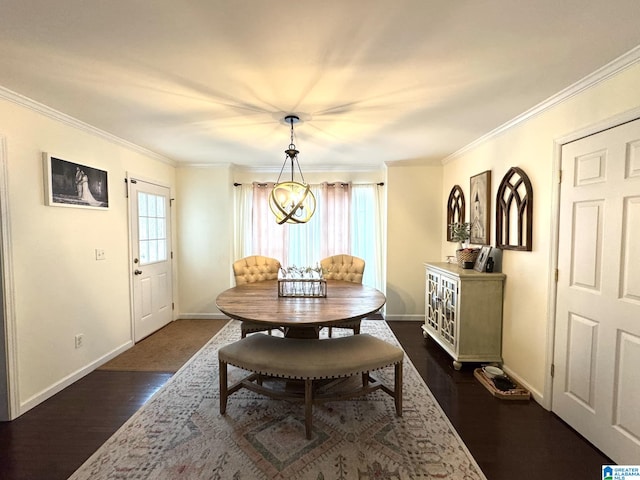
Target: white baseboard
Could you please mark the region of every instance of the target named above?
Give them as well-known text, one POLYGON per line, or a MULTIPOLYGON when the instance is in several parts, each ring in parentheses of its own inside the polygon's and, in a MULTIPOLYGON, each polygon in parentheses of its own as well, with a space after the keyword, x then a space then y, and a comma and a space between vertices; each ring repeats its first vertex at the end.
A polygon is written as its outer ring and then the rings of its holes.
POLYGON ((177 319, 227 319, 230 318, 221 313, 181 313, 177 315, 177 319))
POLYGON ((548 410, 545 406, 544 395, 540 392, 532 388, 530 384, 525 381, 505 364, 500 368, 502 368, 507 375, 512 378, 518 383, 528 390, 531 394, 532 398, 544 408, 548 410))
POLYGON ((390 321, 409 321, 424 322, 424 314, 391 314, 387 313, 385 316, 385 320, 390 321))
POLYGON ((134 342, 130 340, 96 360, 76 371, 54 384, 26 400, 20 403, 19 408, 18 416, 23 414, 43 402, 93 371, 100 366, 127 350, 133 346, 134 342))

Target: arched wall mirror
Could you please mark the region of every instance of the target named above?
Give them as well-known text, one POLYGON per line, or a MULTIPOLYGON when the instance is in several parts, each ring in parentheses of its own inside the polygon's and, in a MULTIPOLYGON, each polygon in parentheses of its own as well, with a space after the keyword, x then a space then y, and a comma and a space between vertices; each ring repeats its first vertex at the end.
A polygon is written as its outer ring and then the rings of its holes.
POLYGON ((523 170, 517 167, 512 167, 503 178, 496 195, 496 247, 502 249, 509 250, 532 251, 532 227, 533 191, 529 178, 523 170))

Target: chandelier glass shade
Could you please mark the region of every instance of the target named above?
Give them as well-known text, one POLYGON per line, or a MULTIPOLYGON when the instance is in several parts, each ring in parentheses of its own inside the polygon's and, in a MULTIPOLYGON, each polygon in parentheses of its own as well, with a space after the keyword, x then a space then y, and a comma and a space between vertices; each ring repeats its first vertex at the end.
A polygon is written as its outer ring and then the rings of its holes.
POLYGON ((269 205, 271 210, 275 216, 278 224, 288 223, 295 224, 305 223, 309 221, 315 212, 316 206, 316 200, 308 185, 304 181, 297 157, 299 152, 295 147, 293 140, 293 124, 299 120, 299 116, 289 115, 284 119, 291 124, 291 138, 289 148, 285 151, 286 155, 284 163, 277 181, 273 188, 269 197, 269 205), (280 182, 284 169, 290 162, 291 174, 290 180, 280 182), (294 181, 295 166, 297 166, 301 182, 294 181))

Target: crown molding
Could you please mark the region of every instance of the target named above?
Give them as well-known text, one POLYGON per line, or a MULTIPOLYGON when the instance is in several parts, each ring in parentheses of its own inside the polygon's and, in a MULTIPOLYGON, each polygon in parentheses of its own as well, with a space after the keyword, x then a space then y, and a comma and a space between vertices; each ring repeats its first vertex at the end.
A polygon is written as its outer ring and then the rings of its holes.
MULTIPOLYGON (((363 164, 365 165, 317 166, 311 165, 304 168, 303 174, 323 173, 330 172, 349 172, 354 173, 358 172, 362 173, 375 172, 379 172, 383 169, 383 165, 363 164)), ((234 164, 234 169, 241 172, 256 173, 278 174, 282 168, 281 166, 261 166, 257 167, 234 164)))
POLYGON ((399 160, 385 161, 384 164, 385 166, 389 167, 420 166, 442 166, 442 161, 432 158, 428 159, 419 159, 399 160))
POLYGON ((226 163, 221 162, 203 163, 181 162, 177 162, 176 168, 180 169, 185 168, 225 168, 230 168, 234 167, 234 164, 226 162, 226 163))
POLYGON ((112 134, 91 125, 45 105, 4 87, 0 86, 0 98, 11 102, 36 112, 61 123, 84 132, 88 133, 108 141, 175 167, 177 162, 169 158, 152 151, 112 134))
POLYGON ((594 72, 581 80, 575 83, 507 122, 470 143, 443 159, 441 163, 444 165, 454 160, 483 143, 516 126, 554 107, 588 89, 597 85, 640 61, 640 44, 629 51, 594 72))

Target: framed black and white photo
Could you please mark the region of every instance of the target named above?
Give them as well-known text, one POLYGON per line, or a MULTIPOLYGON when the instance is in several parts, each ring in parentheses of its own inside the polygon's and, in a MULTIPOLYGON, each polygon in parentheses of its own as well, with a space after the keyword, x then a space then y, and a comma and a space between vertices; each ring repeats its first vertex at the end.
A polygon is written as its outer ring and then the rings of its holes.
POLYGON ((492 247, 490 246, 482 246, 474 264, 474 270, 480 272, 485 272, 487 263, 489 258, 492 247))
POLYGON ((470 178, 470 243, 475 244, 486 245, 490 243, 490 239, 491 189, 491 171, 486 171, 470 178))
POLYGON ((45 152, 43 156, 45 192, 45 205, 56 206, 100 209, 107 210, 109 205, 108 186, 108 176, 107 171, 63 159, 45 152))

